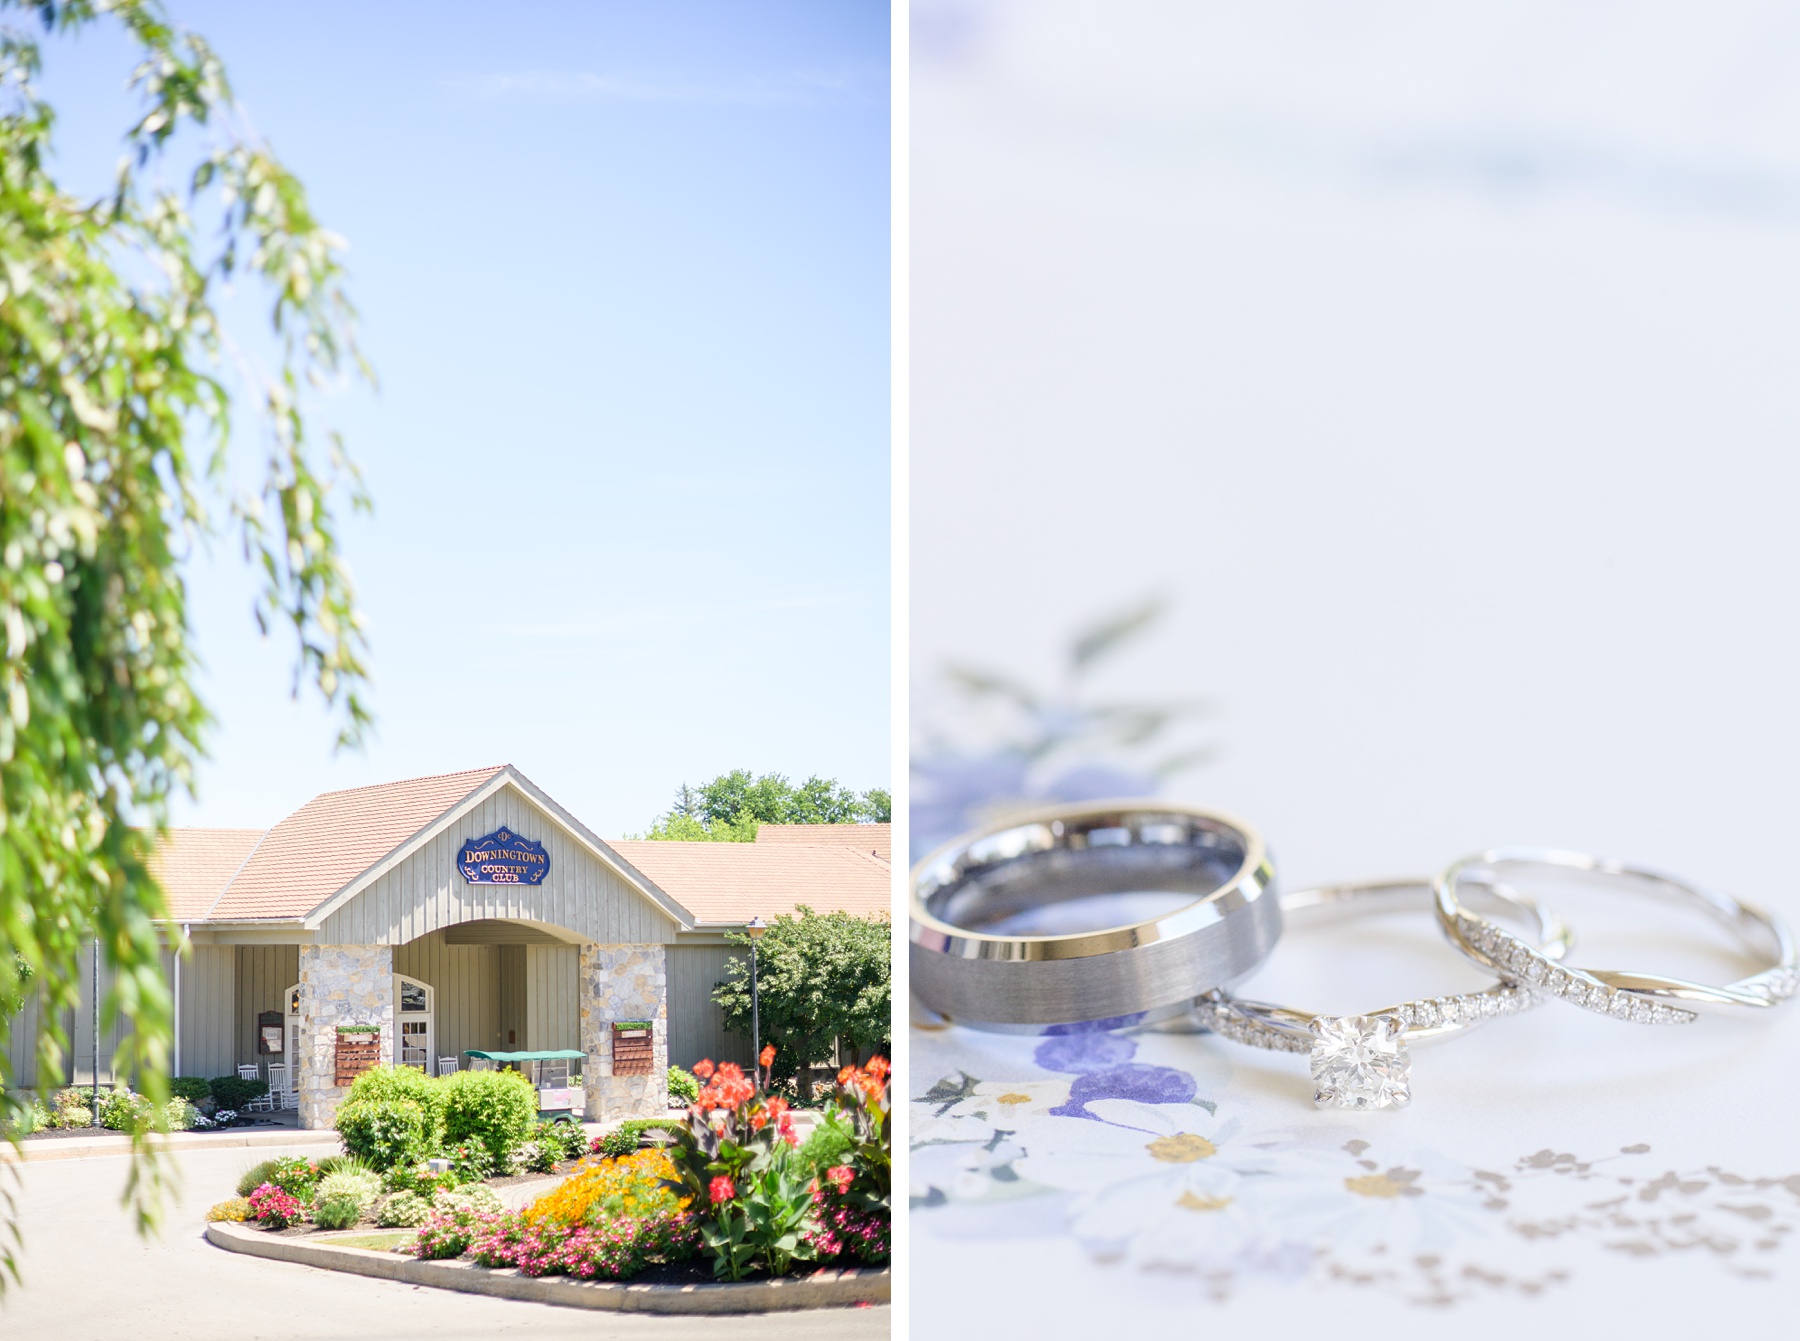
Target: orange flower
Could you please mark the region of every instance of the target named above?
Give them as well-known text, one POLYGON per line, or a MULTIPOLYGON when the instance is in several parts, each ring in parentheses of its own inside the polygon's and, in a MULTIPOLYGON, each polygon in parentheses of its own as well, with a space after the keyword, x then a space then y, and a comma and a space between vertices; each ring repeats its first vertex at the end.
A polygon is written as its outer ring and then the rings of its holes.
POLYGON ((878 1079, 885 1079, 891 1070, 888 1060, 880 1055, 875 1055, 869 1062, 866 1068, 867 1074, 878 1079))
POLYGON ((852 1064, 841 1069, 837 1077, 837 1083, 840 1085, 848 1084, 857 1073, 857 1068, 852 1064))
POLYGON ((709 1059, 702 1059, 692 1068, 692 1074, 702 1081, 710 1080, 714 1073, 714 1065, 709 1059))
POLYGON ((759 1064, 766 1069, 771 1065, 776 1053, 774 1045, 770 1044, 764 1046, 759 1056, 759 1064))

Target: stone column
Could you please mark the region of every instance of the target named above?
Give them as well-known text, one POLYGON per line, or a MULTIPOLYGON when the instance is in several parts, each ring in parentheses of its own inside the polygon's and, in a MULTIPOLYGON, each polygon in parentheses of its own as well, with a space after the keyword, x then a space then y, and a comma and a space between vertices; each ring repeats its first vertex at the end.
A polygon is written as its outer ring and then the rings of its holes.
POLYGON ((329 1128, 348 1091, 335 1084, 337 1025, 379 1025, 382 1060, 389 1063, 395 1055, 395 1027, 392 947, 381 945, 303 945, 299 947, 300 1014, 297 1091, 300 1126, 307 1128, 329 1128))
POLYGON ((587 1121, 606 1121, 634 1117, 655 1117, 667 1114, 667 1053, 666 948, 661 945, 582 945, 580 953, 580 1025, 587 1121), (651 1021, 653 1044, 652 1068, 648 1074, 615 1076, 612 1064, 612 1024, 616 1021, 651 1021))

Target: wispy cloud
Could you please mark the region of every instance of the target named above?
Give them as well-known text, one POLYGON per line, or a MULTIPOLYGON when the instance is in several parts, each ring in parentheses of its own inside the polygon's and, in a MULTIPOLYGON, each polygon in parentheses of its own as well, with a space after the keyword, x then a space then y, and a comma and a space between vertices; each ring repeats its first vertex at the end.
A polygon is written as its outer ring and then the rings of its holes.
POLYGON ((887 98, 887 71, 850 69, 835 71, 802 71, 729 83, 582 71, 529 70, 456 75, 441 82, 452 91, 487 100, 507 98, 591 102, 691 104, 766 106, 856 102, 887 98))

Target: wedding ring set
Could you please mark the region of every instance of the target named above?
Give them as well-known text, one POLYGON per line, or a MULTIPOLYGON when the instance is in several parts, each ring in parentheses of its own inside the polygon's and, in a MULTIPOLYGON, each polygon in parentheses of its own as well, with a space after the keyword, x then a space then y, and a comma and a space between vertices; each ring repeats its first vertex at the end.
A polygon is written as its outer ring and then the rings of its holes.
POLYGON ((1359 1110, 1402 1106, 1410 1101, 1410 1044, 1448 1036, 1553 999, 1627 1023, 1685 1025, 1709 1008, 1772 1009, 1792 997, 1800 983, 1800 952, 1782 919, 1733 897, 1635 864, 1580 854, 1521 848, 1496 849, 1454 862, 1435 878, 1345 884, 1276 895, 1274 864, 1260 834, 1245 822, 1211 811, 1145 799, 1036 809, 959 838, 921 861, 912 871, 909 926, 911 987, 920 1002, 958 1025, 1023 1034, 1133 1027, 1186 1017, 1224 1038, 1270 1050, 1309 1053, 1318 1105, 1359 1110), (1289 915, 1300 921, 1331 910, 1350 914, 1409 905, 1434 915, 1452 947, 1496 977, 1491 986, 1460 995, 1414 1000, 1352 1016, 1333 1017, 1239 998, 1233 989, 1269 957, 1289 915), (1726 928, 1763 969, 1719 987, 1653 973, 1567 966, 1573 933, 1532 887, 1572 877, 1698 907, 1726 928))

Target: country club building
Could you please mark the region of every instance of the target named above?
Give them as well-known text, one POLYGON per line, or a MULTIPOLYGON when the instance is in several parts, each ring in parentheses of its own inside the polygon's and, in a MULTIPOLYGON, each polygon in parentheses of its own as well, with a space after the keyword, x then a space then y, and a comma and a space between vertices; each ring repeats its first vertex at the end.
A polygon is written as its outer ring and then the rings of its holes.
MULTIPOLYGON (((690 1067, 702 1057, 748 1061, 749 1040, 726 1032, 711 993, 739 948, 724 939, 756 916, 767 922, 800 906, 879 917, 890 909, 891 858, 886 825, 764 826, 755 844, 602 840, 515 769, 504 766, 322 794, 268 830, 173 829, 157 858, 174 931, 184 931, 192 953, 166 960, 177 1004, 174 1074, 217 1076, 248 1066, 285 1065, 303 1127, 329 1126, 346 1092, 339 1070, 339 1026, 374 1026, 380 1057, 437 1071, 469 1051, 581 1051, 587 1117, 607 1119, 663 1112, 668 1064, 690 1067), (615 1033, 629 1038, 615 1064, 615 1033)), ((83 1006, 65 1021, 75 1083, 112 1080, 108 1065, 120 1023, 103 1021, 96 1049, 86 984, 83 1006)), ((37 1084, 30 1048, 35 1001, 7 1033, 15 1084, 37 1084)))

